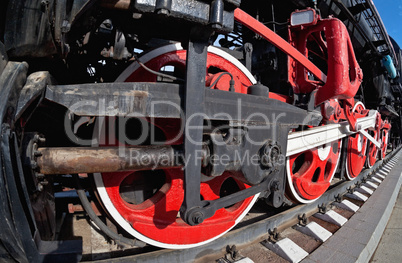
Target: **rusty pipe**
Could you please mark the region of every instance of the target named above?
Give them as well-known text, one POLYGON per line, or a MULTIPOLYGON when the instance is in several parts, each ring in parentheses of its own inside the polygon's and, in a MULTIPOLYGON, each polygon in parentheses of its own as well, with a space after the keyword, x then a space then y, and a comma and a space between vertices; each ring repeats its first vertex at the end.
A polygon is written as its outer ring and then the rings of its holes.
POLYGON ((105 8, 111 9, 115 9, 126 10, 130 9, 131 0, 102 0, 101 2, 101 6, 105 8))
MULTIPOLYGON (((38 172, 42 174, 75 174, 80 173, 113 172, 121 171, 144 170, 179 167, 184 164, 181 150, 172 146, 165 145, 159 146, 113 147, 46 147, 38 148, 38 152, 36 160, 38 172)), ((206 152, 204 149, 200 154, 201 159, 205 156, 206 152)))

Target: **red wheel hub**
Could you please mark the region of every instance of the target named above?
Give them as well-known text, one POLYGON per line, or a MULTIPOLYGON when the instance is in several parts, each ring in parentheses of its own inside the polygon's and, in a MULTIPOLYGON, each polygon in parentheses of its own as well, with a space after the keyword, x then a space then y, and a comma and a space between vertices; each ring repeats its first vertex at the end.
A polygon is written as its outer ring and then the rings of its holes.
MULTIPOLYGON (((138 171, 114 173, 106 173, 95 175, 95 180, 100 198, 111 216, 129 233, 147 243, 157 246, 168 248, 185 248, 197 246, 211 241, 227 232, 243 218, 259 196, 250 197, 231 206, 217 210, 215 215, 196 226, 189 226, 180 218, 179 211, 184 197, 183 172, 180 168, 155 171, 138 171)), ((222 72, 230 72, 234 79, 236 92, 246 93, 248 86, 252 85, 255 80, 247 70, 235 59, 229 55, 215 48, 209 48, 206 73, 206 85, 213 83, 222 72)), ((186 51, 177 48, 177 45, 170 45, 153 51, 140 58, 141 62, 154 71, 160 71, 167 66, 174 67, 171 74, 184 79, 186 51)), ((202 200, 214 200, 240 190, 247 189, 248 185, 235 178, 231 173, 226 172, 221 176, 212 178, 202 175, 200 195, 202 200)), ((135 62, 119 76, 118 81, 143 82, 157 82, 156 76, 140 67, 135 62)), ((171 125, 166 121, 161 122, 156 119, 152 124, 159 127, 165 134, 167 138, 173 137, 174 131, 179 132, 180 126, 171 125)), ((214 88, 228 90, 230 77, 226 74, 216 81, 214 88)))
POLYGON ((327 190, 336 171, 339 159, 341 146, 341 139, 321 147, 316 148, 290 156, 287 162, 287 167, 288 185, 287 194, 293 201, 297 202, 306 203, 311 202, 318 198, 327 190))

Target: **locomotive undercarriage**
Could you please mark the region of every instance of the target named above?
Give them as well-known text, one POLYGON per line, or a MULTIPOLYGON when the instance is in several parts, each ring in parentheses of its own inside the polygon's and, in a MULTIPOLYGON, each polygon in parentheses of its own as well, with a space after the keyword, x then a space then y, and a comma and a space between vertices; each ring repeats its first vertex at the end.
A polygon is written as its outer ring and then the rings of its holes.
POLYGON ((9 222, 0 236, 4 246, 13 259, 22 260, 19 255, 41 258, 53 249, 63 251, 74 259, 80 252, 81 243, 52 241, 56 238, 57 198, 59 193, 77 191, 83 207, 102 231, 122 246, 143 246, 147 244, 160 247, 179 249, 199 246, 220 237, 240 222, 257 200, 262 198, 267 204, 267 208, 311 202, 318 199, 330 186, 333 179, 352 180, 358 176, 364 167, 372 167, 378 159, 386 156, 388 145, 399 145, 399 137, 391 134, 391 123, 396 117, 381 115, 377 109, 365 109, 362 85, 366 83, 358 62, 364 57, 354 49, 346 28, 340 20, 333 18, 320 18, 317 6, 294 1, 280 14, 269 13, 271 29, 251 16, 260 4, 244 1, 238 10, 240 1, 188 1, 204 12, 189 12, 181 1, 132 1, 90 1, 74 4, 69 15, 57 6, 53 9, 52 2, 42 3, 42 12, 48 15, 55 9, 56 25, 51 47, 38 51, 51 54, 54 58, 33 58, 26 47, 9 49, 9 55, 15 60, 25 60, 29 63, 8 61, 5 50, 1 50, 5 62, 1 69, 2 165, 0 180, 1 194, 4 221, 9 222), (307 23, 287 25, 274 21, 288 20, 291 10, 312 7, 295 13, 310 12, 314 20, 307 23), (108 216, 119 233, 114 232, 97 218, 88 196, 95 204, 98 213, 108 216), (187 33, 181 35, 174 30, 161 30, 163 21, 168 29, 174 26, 187 33), (21 238, 16 225, 31 235, 21 238), (124 25, 120 21, 132 21, 132 25, 124 25), (211 40, 221 43, 211 47, 211 40), (57 12, 66 15, 63 21, 57 12), (58 22, 64 26, 56 30, 58 22), (92 15, 86 19, 84 13, 92 15))

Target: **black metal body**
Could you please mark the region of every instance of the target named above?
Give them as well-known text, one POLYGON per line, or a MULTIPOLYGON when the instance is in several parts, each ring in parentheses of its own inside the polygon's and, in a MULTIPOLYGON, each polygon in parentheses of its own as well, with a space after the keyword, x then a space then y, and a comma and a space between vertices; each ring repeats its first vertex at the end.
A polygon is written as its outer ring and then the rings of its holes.
MULTIPOLYGON (((144 83, 110 83, 106 84, 95 84, 63 86, 47 86, 44 98, 52 102, 63 106, 73 113, 80 116, 121 116, 163 118, 179 118, 184 115, 191 116, 192 113, 202 113, 208 121, 219 121, 221 126, 213 127, 217 130, 230 127, 234 130, 242 129, 243 133, 228 137, 232 140, 228 141, 218 134, 210 134, 212 143, 209 154, 221 156, 225 155, 232 156, 230 162, 233 164, 226 167, 213 166, 211 176, 216 176, 218 171, 241 171, 245 181, 256 186, 214 201, 208 200, 202 201, 198 199, 200 195, 194 194, 199 190, 202 161, 197 154, 202 152, 202 143, 195 144, 203 141, 203 118, 196 120, 192 119, 186 124, 196 128, 189 129, 188 139, 184 141, 184 157, 187 164, 185 168, 186 179, 185 188, 188 194, 183 204, 182 213, 189 224, 197 224, 193 219, 197 218, 198 223, 214 214, 216 210, 236 203, 241 200, 261 192, 263 196, 269 198, 274 206, 280 206, 284 198, 285 181, 283 175, 288 131, 300 125, 317 125, 321 119, 321 115, 316 112, 309 112, 279 101, 257 96, 201 88, 193 84, 197 89, 188 91, 186 98, 182 95, 181 91, 184 87, 174 84, 144 83), (277 156, 273 156, 272 164, 261 162, 263 156, 270 152, 265 149, 277 144, 278 151, 277 156), (75 107, 82 99, 87 99, 93 102, 79 108, 75 107), (106 111, 101 105, 111 105, 110 101, 114 103, 113 112, 106 111), (252 115, 256 110, 266 116, 272 116, 269 120, 261 118, 260 115, 252 115), (205 102, 194 103, 194 96, 202 100, 205 96, 205 102), (183 105, 184 101, 185 112, 173 105, 183 105), (225 141, 225 146, 215 144, 218 140, 225 141), (261 159, 256 166, 252 159, 256 157, 261 159), (126 101, 136 101, 135 105, 127 105, 126 101), (197 92, 191 95, 189 101, 185 100, 193 92, 197 92), (159 97, 163 93, 163 102, 159 97), (232 139, 237 137, 236 144, 232 139), (153 110, 151 105, 157 105, 153 110), (103 100, 102 104, 97 102, 103 100)), ((191 82, 197 79, 186 78, 191 82)))
POLYGON ((233 10, 240 5, 241 0, 212 0, 208 1, 192 0, 159 0, 155 1, 149 0, 135 0, 132 4, 136 10, 145 13, 154 13, 166 15, 176 18, 183 19, 193 23, 204 25, 210 25, 215 29, 222 31, 230 32, 233 28, 234 24, 233 14, 233 10))
POLYGON ((26 262, 39 262, 55 260, 61 262, 66 262, 77 261, 81 258, 82 248, 82 242, 78 240, 58 242, 59 241, 46 241, 42 240, 35 221, 30 195, 28 191, 20 155, 18 134, 14 129, 14 120, 13 116, 17 108, 17 103, 20 92, 26 80, 26 75, 28 68, 26 63, 8 62, 2 71, 0 77, 0 106, 1 134, 0 149, 1 153, 0 164, 0 203, 0 220, 4 223, 0 232, 0 238, 1 242, 0 249, 1 257, 9 261, 26 262))
MULTIPOLYGON (((48 85, 45 90, 44 100, 57 104, 67 109, 72 113, 79 116, 119 116, 165 118, 182 118, 181 107, 175 105, 182 105, 182 92, 183 86, 177 84, 159 83, 142 83, 110 83, 71 85, 48 85), (89 103, 79 104, 82 100, 89 101, 89 103), (134 104, 126 103, 135 100, 138 102, 134 104), (103 107, 105 105, 113 105, 109 108, 103 107)), ((307 125, 316 125, 321 121, 322 117, 318 112, 310 112, 277 100, 249 95, 218 90, 203 89, 205 100, 204 115, 210 120, 233 121, 241 123, 245 121, 250 123, 259 124, 264 124, 267 122, 260 116, 252 115, 256 110, 265 115, 271 117, 269 120, 272 125, 276 120, 285 125, 296 125, 303 122, 307 125), (215 115, 221 113, 228 113, 228 115, 215 115), (234 105, 233 101, 240 101, 234 105)))

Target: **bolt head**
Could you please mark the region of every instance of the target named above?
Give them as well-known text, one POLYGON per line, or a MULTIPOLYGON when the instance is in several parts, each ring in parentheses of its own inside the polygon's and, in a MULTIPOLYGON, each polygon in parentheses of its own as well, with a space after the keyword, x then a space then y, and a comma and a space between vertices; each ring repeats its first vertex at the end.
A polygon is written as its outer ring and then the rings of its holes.
POLYGON ((197 225, 202 223, 204 220, 203 214, 200 212, 195 212, 192 217, 192 219, 193 223, 197 225))

